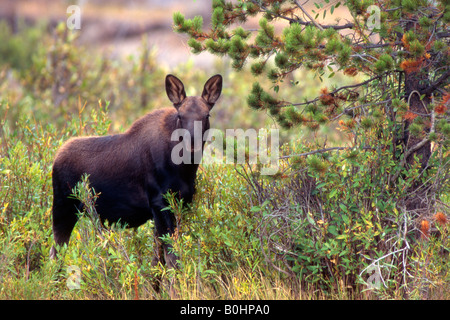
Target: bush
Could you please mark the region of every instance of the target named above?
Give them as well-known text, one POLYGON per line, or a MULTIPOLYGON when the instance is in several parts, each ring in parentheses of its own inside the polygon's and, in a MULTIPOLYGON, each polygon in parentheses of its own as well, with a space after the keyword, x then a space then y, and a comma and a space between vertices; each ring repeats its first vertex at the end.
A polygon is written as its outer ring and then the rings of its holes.
MULTIPOLYGON (((354 293, 369 290, 382 297, 420 297, 417 284, 428 295, 430 290, 441 281, 448 281, 450 273, 448 266, 448 223, 438 223, 432 215, 424 216, 421 211, 406 210, 406 205, 411 197, 411 186, 420 183, 433 185, 423 195, 427 201, 434 201, 428 206, 435 206, 445 212, 449 186, 442 155, 434 154, 433 168, 426 176, 421 172, 419 164, 407 170, 393 160, 391 151, 382 148, 357 150, 348 148, 338 153, 334 151, 311 155, 309 147, 294 144, 286 153, 291 154, 306 154, 302 156, 286 156, 285 170, 275 179, 268 179, 247 171, 248 181, 257 192, 261 210, 257 211, 261 220, 259 235, 266 262, 288 276, 301 279, 303 286, 313 286, 329 292, 344 287, 354 293), (427 234, 417 225, 421 221, 430 221, 432 225, 428 230, 434 235, 427 234), (395 185, 390 179, 398 170, 402 170, 402 178, 395 185), (426 272, 424 265, 430 266, 427 261, 432 255, 434 260, 433 271, 426 272), (427 253, 422 253, 425 246, 427 253)), ((445 215, 440 211, 441 221, 446 221, 445 215)))

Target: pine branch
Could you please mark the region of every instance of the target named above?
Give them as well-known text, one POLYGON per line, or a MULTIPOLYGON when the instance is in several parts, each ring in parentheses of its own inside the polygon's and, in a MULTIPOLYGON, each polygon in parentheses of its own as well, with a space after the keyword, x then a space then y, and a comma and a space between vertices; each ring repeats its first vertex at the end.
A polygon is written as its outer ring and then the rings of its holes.
POLYGON ((307 21, 304 21, 300 19, 293 19, 285 17, 292 23, 297 23, 306 26, 315 25, 317 24, 321 30, 328 29, 340 30, 347 29, 353 29, 355 25, 354 23, 349 23, 342 25, 327 25, 315 23, 307 21))
POLYGON ((422 92, 420 93, 429 95, 430 94, 438 88, 440 87, 443 82, 447 80, 450 76, 450 69, 446 69, 448 70, 437 80, 429 86, 423 90, 420 91, 422 92))
MULTIPOLYGON (((324 153, 330 151, 350 150, 355 149, 354 147, 331 147, 329 148, 319 149, 308 152, 297 154, 282 156, 278 158, 281 159, 286 159, 294 157, 298 157, 311 155, 319 153, 324 153)), ((376 149, 372 147, 367 146, 365 147, 361 147, 362 150, 376 150, 376 149)))
MULTIPOLYGON (((297 20, 283 15, 277 14, 271 12, 272 15, 278 18, 280 18, 288 21, 291 23, 297 22, 297 20)), ((260 12, 269 12, 270 10, 261 3, 263 2, 259 2, 255 0, 251 0, 252 3, 261 8, 260 12)))
MULTIPOLYGON (((385 71, 385 73, 378 75, 367 80, 363 82, 357 84, 340 87, 329 93, 332 95, 337 93, 340 91, 359 87, 367 84, 382 77, 387 73, 385 71)), ((320 100, 320 96, 316 98, 302 103, 298 103, 292 104, 288 103, 284 106, 291 106, 289 105, 298 106, 306 105, 317 102, 320 100)))
MULTIPOLYGON (((322 30, 331 28, 335 30, 352 29, 355 25, 352 23, 348 23, 344 25, 325 25, 317 23, 308 13, 298 1, 295 1, 297 6, 305 13, 311 21, 304 21, 300 19, 301 18, 297 19, 292 18, 282 15, 271 12, 271 16, 272 15, 277 18, 283 19, 287 21, 289 21, 289 23, 297 23, 306 26, 313 25, 317 27, 318 29, 322 30)), ((255 0, 251 0, 252 3, 258 6, 262 9, 261 12, 269 12, 270 10, 259 2, 255 0)))
POLYGON ((334 121, 336 120, 345 114, 349 114, 350 111, 361 108, 373 106, 387 103, 392 101, 392 99, 389 99, 385 100, 374 102, 363 104, 351 107, 345 108, 342 113, 341 113, 330 120, 330 121, 334 121))

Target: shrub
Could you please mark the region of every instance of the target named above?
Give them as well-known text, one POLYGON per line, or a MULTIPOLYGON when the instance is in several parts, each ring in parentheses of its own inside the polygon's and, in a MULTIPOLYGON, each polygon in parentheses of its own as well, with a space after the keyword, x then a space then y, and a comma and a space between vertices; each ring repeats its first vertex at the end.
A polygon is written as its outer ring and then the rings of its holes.
MULTIPOLYGON (((435 222, 433 227, 435 231, 430 241, 419 241, 423 236, 417 225, 417 221, 427 218, 419 211, 406 210, 406 205, 412 196, 410 186, 419 183, 433 185, 433 190, 428 190, 432 195, 435 190, 439 190, 435 197, 444 199, 448 193, 448 178, 441 163, 443 159, 436 153, 433 158, 433 169, 426 176, 420 173, 420 165, 407 169, 401 168, 392 158, 392 151, 381 148, 357 150, 347 148, 339 153, 333 151, 310 155, 308 147, 294 144, 287 152, 305 156, 288 156, 282 173, 275 179, 268 179, 248 172, 246 176, 258 195, 261 210, 256 211, 260 220, 259 236, 266 262, 274 268, 292 277, 301 279, 303 287, 312 285, 328 292, 344 287, 355 293, 370 289, 380 296, 401 297, 419 297, 417 283, 421 283, 422 293, 449 276, 448 264, 444 262, 447 258, 448 224, 435 222), (402 177, 397 184, 389 180, 398 170, 402 170, 402 177), (434 271, 426 272, 424 265, 430 266, 429 260, 432 255, 435 260, 434 271), (425 246, 427 253, 422 252, 425 246)), ((438 201, 429 205, 444 209, 445 205, 438 201)), ((441 220, 446 221, 445 215, 441 212, 441 220)), ((425 198, 431 199, 426 192, 425 198)))

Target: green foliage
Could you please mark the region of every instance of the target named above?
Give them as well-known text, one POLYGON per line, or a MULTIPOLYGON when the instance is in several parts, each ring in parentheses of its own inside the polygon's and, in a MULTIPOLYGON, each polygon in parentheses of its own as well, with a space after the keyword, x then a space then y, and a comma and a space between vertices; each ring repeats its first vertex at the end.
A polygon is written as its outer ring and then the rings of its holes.
POLYGON ((218 6, 214 8, 212 15, 212 24, 213 28, 218 28, 224 21, 224 12, 223 7, 219 6, 218 6))
POLYGON ((261 27, 255 40, 263 49, 266 48, 272 48, 272 44, 274 39, 274 26, 270 25, 267 20, 268 19, 262 18, 259 22, 260 27, 261 27))
POLYGON ((417 40, 412 41, 409 43, 410 47, 410 51, 412 56, 416 58, 418 58, 423 55, 425 51, 425 47, 420 41, 416 39, 417 40))
POLYGON ((243 66, 246 58, 247 50, 248 49, 243 41, 243 40, 239 35, 235 35, 230 42, 230 46, 229 49, 231 53, 229 53, 231 58, 233 59, 233 67, 238 70, 242 69, 243 66))
POLYGON ((192 48, 192 52, 194 53, 198 53, 202 51, 203 49, 202 44, 197 41, 196 40, 191 38, 191 39, 188 40, 188 45, 192 48))
POLYGON ((195 197, 194 206, 189 210, 184 210, 174 194, 169 196, 169 203, 177 218, 178 224, 178 235, 174 240, 175 251, 179 253, 181 265, 189 277, 195 278, 197 274, 210 279, 215 283, 218 275, 223 274, 228 270, 238 268, 250 263, 256 267, 261 262, 259 241, 255 231, 256 225, 253 219, 253 213, 247 203, 251 198, 244 181, 236 177, 236 172, 233 166, 223 166, 217 168, 209 166, 202 169, 198 177, 198 192, 195 197))
POLYGON ((401 3, 401 4, 403 8, 407 12, 413 12, 417 10, 419 3, 418 1, 406 0, 402 0, 401 3))
MULTIPOLYGON (((110 101, 109 109, 121 116, 132 113, 139 115, 150 109, 163 104, 166 100, 155 92, 161 92, 163 84, 160 80, 164 75, 161 69, 157 67, 154 56, 144 40, 142 44, 142 50, 137 57, 132 57, 120 64, 100 55, 93 57, 87 53, 86 48, 76 44, 78 34, 65 29, 65 24, 61 24, 54 31, 54 37, 40 36, 39 45, 35 44, 30 52, 30 60, 19 58, 25 62, 19 66, 27 68, 25 73, 13 66, 10 79, 0 78, 0 89, 10 91, 8 118, 12 120, 11 125, 17 120, 20 114, 25 113, 36 114, 39 120, 55 123, 60 127, 68 120, 64 117, 68 114, 78 114, 85 105, 97 104, 99 100, 110 101)), ((23 38, 25 53, 27 45, 32 45, 33 41, 28 41, 26 36, 18 35, 23 38)), ((29 29, 34 31, 23 31, 24 34, 32 34, 37 30, 29 29)))
POLYGON ((0 23, 0 43, 3 43, 0 47, 0 65, 7 64, 12 68, 17 69, 23 76, 33 63, 33 55, 43 33, 44 26, 40 26, 35 28, 26 28, 23 23, 19 23, 18 32, 14 34, 7 22, 2 20, 0 23))
MULTIPOLYGON (((259 201, 264 203, 264 210, 260 213, 263 247, 273 266, 302 279, 302 286, 313 285, 328 293, 342 282, 357 292, 361 290, 370 292, 379 297, 398 298, 405 294, 411 294, 417 298, 430 291, 431 285, 449 277, 448 259, 437 253, 447 248, 449 226, 435 222, 433 228, 438 229, 429 242, 416 242, 416 220, 403 206, 411 196, 409 187, 416 183, 424 183, 432 177, 435 186, 441 186, 440 195, 446 197, 449 189, 448 181, 441 185, 439 176, 440 169, 426 177, 422 176, 418 166, 404 171, 405 180, 401 179, 398 184, 391 184, 389 177, 399 169, 399 164, 391 160, 391 151, 378 148, 374 150, 346 150, 341 153, 324 153, 306 157, 289 157, 281 175, 285 178, 265 182, 263 177, 254 176, 251 181, 258 187, 259 201), (425 272, 427 257, 434 260, 433 271, 425 272), (372 274, 376 268, 375 275, 379 281, 377 287, 370 287, 372 274), (423 246, 429 248, 426 254, 420 251, 423 246), (413 283, 420 284, 420 293, 413 283), (299 166, 309 170, 298 170, 299 166)), ((308 151, 309 147, 297 142, 284 152, 297 154, 308 151)), ((441 161, 437 155, 432 161, 437 164, 441 161)))
POLYGON ((254 76, 257 76, 263 73, 266 65, 267 64, 263 61, 259 62, 256 62, 251 65, 251 71, 254 76))
POLYGON ((384 54, 380 56, 378 60, 375 64, 375 71, 379 74, 380 74, 393 68, 394 66, 394 61, 392 57, 388 54, 384 54))
POLYGON ((423 127, 418 123, 414 122, 416 123, 412 123, 409 128, 409 132, 414 136, 418 137, 422 132, 423 131, 423 127))
MULTIPOLYGON (((437 3, 435 8, 425 1, 413 1, 403 0, 381 5, 380 14, 380 25, 372 28, 373 21, 369 21, 366 11, 373 2, 346 1, 345 6, 352 14, 351 27, 327 25, 318 25, 316 20, 319 13, 312 19, 303 20, 296 18, 303 14, 299 6, 290 1, 272 1, 252 2, 240 1, 233 3, 218 2, 213 4, 212 22, 213 28, 212 32, 198 31, 194 33, 182 31, 190 22, 178 13, 174 22, 176 31, 189 34, 196 42, 192 41, 193 52, 198 53, 207 50, 220 56, 229 56, 232 60, 232 67, 241 71, 247 61, 253 59, 250 69, 254 76, 261 78, 265 75, 272 83, 272 87, 277 93, 287 89, 286 79, 296 70, 303 67, 312 71, 322 80, 328 68, 330 78, 341 72, 352 77, 359 73, 366 79, 378 75, 389 74, 393 79, 381 81, 377 78, 351 90, 355 96, 373 98, 371 89, 383 87, 386 94, 387 87, 391 86, 388 99, 397 99, 402 93, 393 90, 393 85, 401 86, 400 81, 404 81, 399 70, 403 69, 408 73, 411 65, 419 69, 421 74, 435 74, 435 80, 440 75, 446 77, 445 71, 449 56, 444 43, 436 34, 437 29, 445 33, 445 24, 437 13, 440 9, 437 3), (229 31, 230 23, 246 21, 247 17, 253 16, 259 11, 263 13, 259 18, 259 30, 245 30, 244 26, 239 26, 229 31), (404 17, 412 14, 419 24, 413 31, 404 17), (424 57, 428 59, 427 70, 417 67, 424 57), (275 30, 275 21, 287 22, 280 24, 283 28, 279 35, 275 30), (379 39, 375 40, 377 32, 381 33, 379 39), (365 21, 366 25, 361 25, 361 21, 365 21), (350 31, 341 33, 341 29, 350 31), (269 66, 272 60, 275 66, 269 66)), ((251 108, 270 112, 282 127, 289 128, 296 126, 316 129, 320 127, 332 125, 326 118, 338 121, 344 113, 337 113, 342 108, 334 108, 331 114, 316 114, 312 121, 294 121, 286 121, 293 114, 291 109, 286 115, 280 109, 298 103, 290 99, 272 98, 271 105, 278 104, 277 110, 267 107, 268 100, 267 94, 259 94, 255 91, 267 92, 260 88, 251 91, 248 101, 251 108)), ((339 105, 352 107, 355 100, 348 97, 338 100, 339 105)), ((381 116, 384 105, 380 104, 374 109, 381 116)), ((364 127, 370 126, 369 120, 361 122, 364 127)), ((324 9, 323 4, 316 3, 316 9, 324 9)), ((305 110, 311 104, 303 103, 305 110)), ((431 84, 431 80, 427 80, 424 86, 431 84)), ((323 10, 324 18, 327 10, 323 10)), ((312 99, 313 104, 318 99, 312 99)), ((334 11, 335 5, 330 10, 334 11)))
POLYGON ((307 160, 308 170, 309 168, 311 172, 316 173, 325 173, 328 167, 328 163, 317 156, 313 155, 314 156, 310 156, 307 160))

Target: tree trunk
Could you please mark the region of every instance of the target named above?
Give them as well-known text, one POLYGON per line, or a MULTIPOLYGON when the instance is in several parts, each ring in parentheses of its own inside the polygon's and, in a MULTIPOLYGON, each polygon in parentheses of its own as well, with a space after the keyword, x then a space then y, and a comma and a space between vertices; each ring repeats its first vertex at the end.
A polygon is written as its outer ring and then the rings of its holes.
MULTIPOLYGON (((420 87, 423 87, 423 84, 428 82, 428 73, 423 70, 419 70, 405 75, 405 87, 406 99, 409 105, 410 112, 417 114, 424 119, 424 135, 429 133, 431 126, 431 114, 428 107, 431 102, 431 96, 426 94, 421 101, 420 87)), ((409 190, 410 195, 405 204, 407 211, 413 213, 413 217, 425 217, 431 211, 434 206, 432 199, 428 193, 430 189, 419 181, 415 181, 409 190)), ((431 142, 428 141, 409 155, 406 160, 406 167, 412 167, 416 156, 421 166, 421 170, 427 170, 429 160, 431 156, 431 142)), ((407 119, 405 125, 405 133, 404 137, 405 145, 405 152, 415 148, 425 137, 425 135, 416 137, 410 134, 408 129, 413 120, 407 119)))
MULTIPOLYGON (((427 75, 419 75, 417 71, 406 75, 405 82, 405 87, 406 97, 409 107, 409 111, 425 119, 425 133, 429 133, 431 125, 431 115, 428 109, 428 106, 431 102, 431 97, 426 95, 421 101, 420 96, 421 96, 420 89, 420 83, 426 81, 427 75)), ((431 144, 429 140, 422 146, 411 154, 407 159, 407 164, 410 165, 414 162, 414 157, 417 156, 423 169, 427 167, 429 159, 431 155, 431 144)), ((405 133, 406 150, 409 150, 418 144, 425 137, 416 137, 409 134, 408 128, 412 121, 413 120, 406 120, 405 133)))

